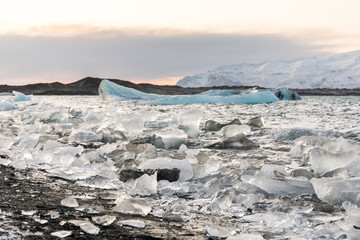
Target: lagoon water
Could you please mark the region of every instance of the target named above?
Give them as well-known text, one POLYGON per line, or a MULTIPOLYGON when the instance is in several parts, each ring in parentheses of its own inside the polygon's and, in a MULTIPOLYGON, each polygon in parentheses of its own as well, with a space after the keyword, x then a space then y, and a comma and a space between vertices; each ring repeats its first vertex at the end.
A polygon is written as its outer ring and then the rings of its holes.
MULTIPOLYGON (((243 104, 195 104, 164 106, 127 102, 104 102, 97 96, 33 96, 31 101, 13 102, 19 109, 0 112, 0 153, 9 157, 0 159, 1 164, 21 169, 32 168, 42 170, 53 176, 72 180, 83 186, 104 188, 124 199, 145 199, 142 215, 148 214, 161 218, 170 214, 181 217, 182 224, 195 224, 210 236, 232 239, 298 239, 360 239, 360 125, 360 97, 350 96, 343 97, 305 96, 299 101, 281 101, 273 103, 249 105, 243 104), (223 132, 208 132, 204 130, 206 121, 211 120, 226 124, 237 117, 245 125, 250 118, 263 116, 264 128, 251 127, 251 132, 246 134, 247 138, 258 144, 259 148, 246 150, 232 149, 212 149, 207 147, 224 139, 223 132), (175 164, 186 177, 171 183, 165 180, 156 182, 156 178, 146 178, 146 185, 139 179, 122 182, 117 175, 125 160, 132 160, 135 166, 152 165, 148 161, 154 159, 169 164, 179 160, 175 164), (149 144, 142 144, 141 150, 133 151, 126 147, 130 142, 158 134, 165 131, 174 131, 174 135, 166 135, 172 143, 180 141, 180 148, 172 149, 162 148, 149 144), (179 116, 190 118, 187 127, 179 127, 179 116), (186 130, 200 129, 188 138, 186 130), (101 182, 87 181, 95 176, 101 176, 101 182), (185 130, 184 135, 178 133, 185 130)), ((124 201, 113 200, 118 210, 124 201)), ((12 101, 11 96, 0 97, 12 101)))

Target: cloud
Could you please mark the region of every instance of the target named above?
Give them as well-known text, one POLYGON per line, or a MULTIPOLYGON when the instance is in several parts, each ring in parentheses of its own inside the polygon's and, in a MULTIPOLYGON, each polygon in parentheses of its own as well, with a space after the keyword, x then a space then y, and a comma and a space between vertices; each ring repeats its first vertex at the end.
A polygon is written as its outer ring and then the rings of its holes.
MULTIPOLYGON (((150 81, 158 79, 171 79, 175 82, 173 77, 183 76, 208 70, 223 65, 254 61, 260 61, 274 59, 287 59, 319 55, 320 45, 312 45, 305 41, 299 41, 293 37, 271 34, 256 35, 210 33, 202 32, 193 32, 173 30, 135 29, 118 29, 114 30, 108 29, 78 26, 74 26, 70 29, 57 25, 56 30, 64 28, 64 35, 36 34, 29 36, 16 34, 0 35, 0 84, 23 84, 21 79, 38 79, 42 81, 75 81, 86 76, 91 76, 126 79, 141 79, 150 81)), ((44 30, 34 29, 34 33, 44 33, 44 30)))

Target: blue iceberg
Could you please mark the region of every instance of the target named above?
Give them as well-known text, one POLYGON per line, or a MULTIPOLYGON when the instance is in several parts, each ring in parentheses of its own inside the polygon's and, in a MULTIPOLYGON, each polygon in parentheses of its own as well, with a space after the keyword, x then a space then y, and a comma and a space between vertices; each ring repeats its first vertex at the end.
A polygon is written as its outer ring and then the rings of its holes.
POLYGON ((22 93, 17 91, 13 91, 12 93, 14 96, 14 101, 29 101, 31 100, 31 96, 28 96, 22 93))
POLYGON ((16 110, 17 108, 17 106, 7 101, 3 100, 1 100, 0 103, 0 111, 5 111, 16 110))
MULTIPOLYGON (((195 104, 196 103, 219 103, 242 104, 253 104, 270 103, 280 101, 280 100, 271 90, 258 90, 254 89, 242 91, 238 90, 211 90, 197 94, 191 95, 161 95, 145 93, 134 89, 118 85, 108 80, 104 80, 100 83, 99 90, 99 95, 102 100, 109 101, 143 101, 150 104, 161 105, 195 104)), ((284 96, 286 92, 284 88, 284 96)))

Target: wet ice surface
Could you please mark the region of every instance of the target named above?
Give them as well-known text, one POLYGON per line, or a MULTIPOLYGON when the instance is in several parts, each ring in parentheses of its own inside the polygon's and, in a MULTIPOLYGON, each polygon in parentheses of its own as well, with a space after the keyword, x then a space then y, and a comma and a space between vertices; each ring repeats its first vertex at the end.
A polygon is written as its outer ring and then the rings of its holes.
MULTIPOLYGON (((52 176, 82 187, 88 187, 89 192, 101 189, 102 194, 108 194, 111 205, 106 212, 102 212, 101 207, 81 204, 85 197, 88 204, 96 200, 96 196, 67 195, 59 201, 57 205, 66 207, 67 211, 84 211, 94 216, 76 221, 78 231, 101 237, 104 226, 117 224, 145 230, 152 226, 142 219, 152 217, 194 228, 194 239, 212 236, 233 239, 244 239, 249 236, 259 239, 359 239, 359 227, 360 188, 359 139, 359 97, 305 97, 300 101, 282 101, 269 104, 247 105, 215 104, 202 104, 167 106, 157 106, 124 102, 120 103, 101 102, 98 97, 62 96, 32 97, 31 101, 13 103, 18 109, 0 112, 0 164, 13 167, 20 171, 33 168, 40 175, 52 176), (240 133, 260 146, 249 150, 207 148, 213 144, 240 133), (262 115, 265 127, 260 128, 243 125, 229 125, 223 130, 212 132, 204 130, 206 121, 211 120, 224 124, 237 118, 243 123, 262 115), (156 169, 179 168, 180 172, 178 181, 156 180, 156 169), (145 174, 123 182, 119 180, 119 173, 126 169, 137 169, 145 174), (115 220, 117 214, 129 215, 129 219, 115 220)), ((24 216, 43 225, 47 224, 35 209, 18 209, 24 216)), ((69 223, 64 223, 63 228, 53 230, 53 236, 66 236, 72 233, 74 228, 68 229, 69 223)), ((9 230, 11 213, 2 208, 1 217, 7 221, 0 228, 9 230)), ((56 220, 63 217, 54 208, 47 218, 56 220)), ((18 237, 21 231, 14 228, 9 232, 18 237)), ((10 100, 5 95, 1 100, 10 100)), ((42 232, 32 232, 33 236, 42 232)))

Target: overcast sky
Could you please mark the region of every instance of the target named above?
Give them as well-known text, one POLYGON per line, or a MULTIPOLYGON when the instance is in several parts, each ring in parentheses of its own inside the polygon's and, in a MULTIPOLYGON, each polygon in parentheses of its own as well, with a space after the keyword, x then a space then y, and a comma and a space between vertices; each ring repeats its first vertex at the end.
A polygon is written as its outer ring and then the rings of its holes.
POLYGON ((360 1, 315 0, 254 0, 250 1, 232 0, 171 0, 135 0, 129 1, 107 0, 77 1, 63 0, 22 0, 0 1, 0 84, 23 84, 35 82, 72 82, 87 76, 124 79, 136 82, 151 82, 159 84, 174 84, 184 76, 206 71, 222 65, 278 59, 287 59, 327 55, 360 49, 360 19, 357 12, 360 7, 360 1))

